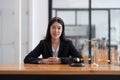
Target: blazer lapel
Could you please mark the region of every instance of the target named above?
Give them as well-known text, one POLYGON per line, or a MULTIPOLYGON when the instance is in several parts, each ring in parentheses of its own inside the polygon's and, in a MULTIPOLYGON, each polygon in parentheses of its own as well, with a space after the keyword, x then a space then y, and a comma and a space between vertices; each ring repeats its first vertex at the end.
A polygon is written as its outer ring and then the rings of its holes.
POLYGON ((64 45, 62 41, 60 41, 59 52, 58 53, 58 57, 62 55, 62 52, 64 45))
POLYGON ((53 56, 52 53, 51 41, 47 41, 46 43, 46 47, 47 47, 51 56, 53 56))

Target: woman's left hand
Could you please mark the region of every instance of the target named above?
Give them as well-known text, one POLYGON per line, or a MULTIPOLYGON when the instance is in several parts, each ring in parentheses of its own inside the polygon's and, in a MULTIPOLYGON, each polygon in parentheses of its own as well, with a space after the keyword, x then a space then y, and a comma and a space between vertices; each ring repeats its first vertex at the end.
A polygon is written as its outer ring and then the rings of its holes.
POLYGON ((51 57, 49 58, 48 59, 48 64, 60 64, 61 63, 61 59, 57 57, 51 57))

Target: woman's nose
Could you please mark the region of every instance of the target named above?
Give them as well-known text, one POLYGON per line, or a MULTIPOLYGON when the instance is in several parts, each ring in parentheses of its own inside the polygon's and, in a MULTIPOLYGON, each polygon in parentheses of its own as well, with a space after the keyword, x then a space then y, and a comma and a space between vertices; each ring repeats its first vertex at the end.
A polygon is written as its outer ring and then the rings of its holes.
POLYGON ((56 27, 55 31, 57 32, 58 30, 56 27))

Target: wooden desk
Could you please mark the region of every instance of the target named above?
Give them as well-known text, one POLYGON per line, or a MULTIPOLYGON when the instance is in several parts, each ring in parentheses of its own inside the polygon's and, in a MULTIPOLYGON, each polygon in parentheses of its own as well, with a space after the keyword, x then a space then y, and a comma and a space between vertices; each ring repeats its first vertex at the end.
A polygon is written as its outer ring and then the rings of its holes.
MULTIPOLYGON (((108 77, 109 75, 109 78, 113 78, 111 80, 114 78, 120 78, 119 75, 120 77, 120 66, 113 65, 107 64, 101 64, 98 68, 94 69, 91 68, 90 65, 86 64, 86 66, 84 67, 71 67, 67 64, 61 65, 62 64, 58 65, 54 64, 53 65, 41 64, 23 64, 19 65, 14 64, 10 65, 0 65, 0 80, 2 80, 4 78, 14 76, 22 76, 22 77, 28 76, 28 77, 26 78, 31 78, 33 76, 38 76, 43 79, 45 78, 42 78, 43 77, 50 76, 47 78, 52 79, 49 77, 55 75, 57 76, 53 76, 58 79, 58 78, 62 77, 61 76, 65 78, 66 76, 68 77, 69 75, 69 80, 73 80, 77 78, 80 79, 78 78, 83 77, 85 78, 86 76, 91 78, 91 75, 93 78, 93 76, 97 78, 99 77, 99 78, 103 77, 103 79, 106 75, 108 77), (71 77, 73 78, 74 76, 74 79, 71 79, 71 77), (27 75, 32 75, 30 76, 27 75), (40 76, 41 74, 41 77, 40 76), (83 76, 80 76, 81 75, 83 76)), ((21 77, 17 77, 20 78, 21 78, 21 77)))

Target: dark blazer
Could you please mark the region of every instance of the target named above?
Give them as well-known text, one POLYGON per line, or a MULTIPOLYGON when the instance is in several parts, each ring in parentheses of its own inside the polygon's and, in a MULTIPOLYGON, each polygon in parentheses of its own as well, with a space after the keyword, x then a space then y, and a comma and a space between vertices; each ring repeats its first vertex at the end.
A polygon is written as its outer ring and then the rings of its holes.
MULTIPOLYGON (((39 60, 41 60, 43 58, 48 58, 53 56, 52 53, 52 47, 50 39, 49 41, 45 40, 41 40, 40 42, 34 50, 32 51, 25 57, 24 62, 25 63, 37 64, 39 60), (40 55, 42 55, 42 58, 39 58, 40 55)), ((77 51, 74 46, 72 42, 73 41, 67 40, 60 40, 60 44, 59 49, 58 56, 61 60, 62 63, 68 63, 74 60, 74 58, 78 57, 82 58, 81 54, 79 54, 81 53, 77 51)))

